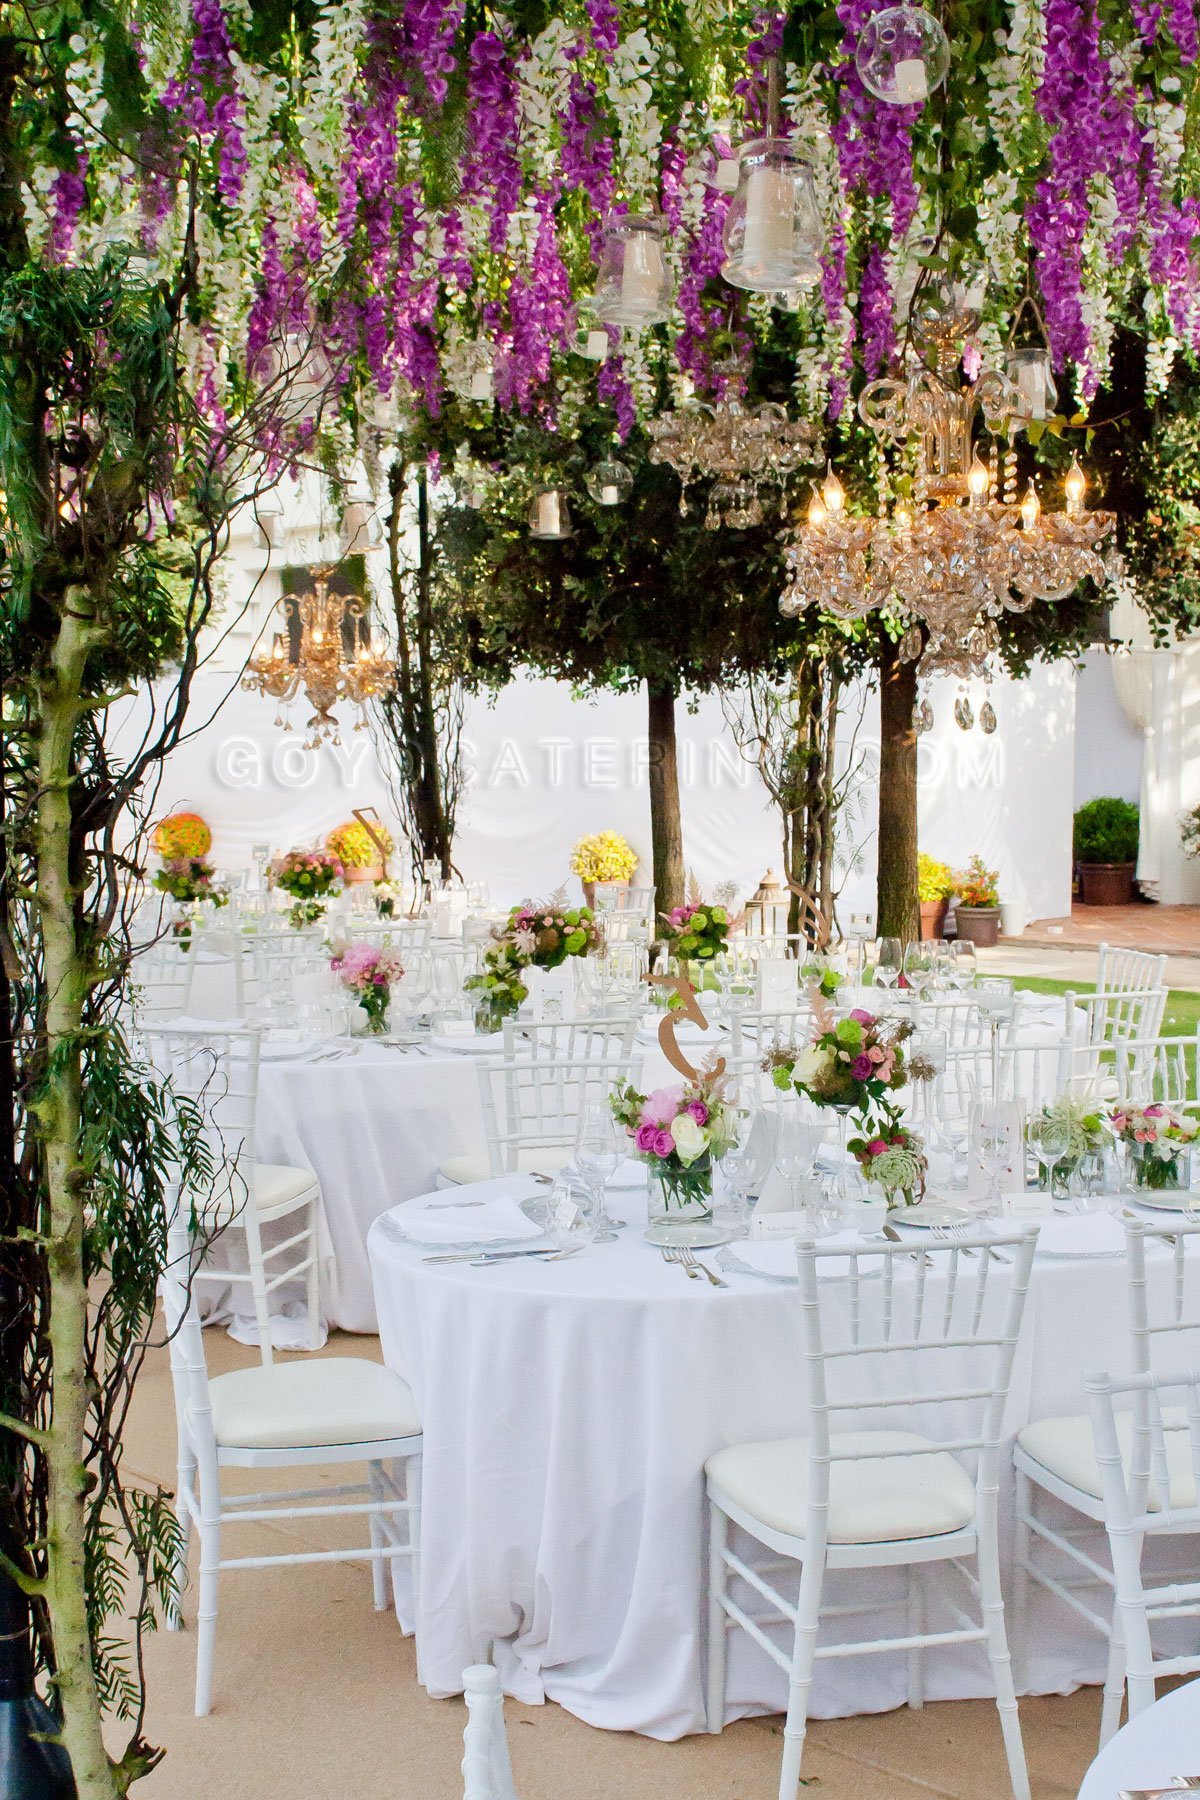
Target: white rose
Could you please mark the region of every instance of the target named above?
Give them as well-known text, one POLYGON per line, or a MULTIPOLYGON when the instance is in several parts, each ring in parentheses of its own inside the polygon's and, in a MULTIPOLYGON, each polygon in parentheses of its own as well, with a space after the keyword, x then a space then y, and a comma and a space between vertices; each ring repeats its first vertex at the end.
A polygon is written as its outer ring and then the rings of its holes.
POLYGON ((814 1045, 805 1048, 801 1053, 795 1065, 795 1079, 804 1084, 808 1084, 824 1075, 832 1062, 834 1053, 826 1047, 814 1045))
POLYGON ((680 1161, 687 1166, 699 1158, 708 1147, 708 1133, 686 1112, 679 1115, 672 1123, 670 1129, 680 1161))

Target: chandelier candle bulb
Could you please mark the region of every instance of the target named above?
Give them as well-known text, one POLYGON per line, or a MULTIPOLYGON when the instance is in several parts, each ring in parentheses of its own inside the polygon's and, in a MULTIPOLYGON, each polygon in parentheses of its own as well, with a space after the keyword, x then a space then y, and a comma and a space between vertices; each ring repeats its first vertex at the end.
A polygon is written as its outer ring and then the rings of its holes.
POLYGON ((924 62, 919 59, 907 59, 896 62, 894 71, 895 95, 897 103, 908 104, 923 102, 928 96, 928 83, 924 62))
POLYGON ((1066 510, 1069 518, 1079 518, 1083 511, 1083 505, 1086 489, 1086 478, 1077 458, 1073 458, 1072 463, 1065 479, 1064 487, 1066 499, 1066 510))
POLYGON ((1041 509, 1039 499, 1032 479, 1028 485, 1026 492, 1022 500, 1020 509, 1023 526, 1028 530, 1032 531, 1036 528, 1041 509))
POLYGON ((967 483, 972 502, 979 505, 987 495, 990 480, 988 469, 976 453, 968 469, 967 483))
POLYGON ((829 514, 823 498, 814 483, 812 487, 812 496, 809 503, 807 515, 807 523, 811 529, 820 529, 827 523, 829 514))
POLYGON ((842 485, 832 470, 831 465, 827 465, 827 471, 822 486, 822 498, 829 515, 837 517, 844 511, 845 495, 842 485))

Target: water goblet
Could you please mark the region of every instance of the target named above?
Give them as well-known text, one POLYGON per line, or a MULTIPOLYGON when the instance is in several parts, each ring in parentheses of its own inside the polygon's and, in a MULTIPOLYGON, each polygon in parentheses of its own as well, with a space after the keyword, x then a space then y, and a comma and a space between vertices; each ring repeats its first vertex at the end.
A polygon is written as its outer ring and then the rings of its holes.
POLYGON ((733 1196, 732 1221, 740 1236, 745 1234, 752 1201, 756 1201, 770 1173, 775 1154, 774 1135, 774 1116, 761 1107, 741 1106, 734 1111, 734 1136, 720 1165, 733 1196))
POLYGON ((903 959, 903 971, 906 982, 914 996, 914 1009, 918 1006, 922 995, 934 978, 935 969, 934 954, 929 945, 914 940, 905 947, 903 959))
POLYGON ((548 1199, 546 1231, 560 1251, 571 1252, 581 1249, 595 1241, 597 1236, 597 1221, 593 1194, 585 1180, 569 1171, 562 1171, 555 1179, 548 1199))
POLYGON ((1071 1131, 1069 1123, 1044 1109, 1030 1121, 1027 1130, 1027 1141, 1034 1154, 1040 1170, 1040 1185, 1055 1195, 1055 1168, 1070 1151, 1071 1131))
POLYGON ((884 937, 877 940, 874 955, 874 983, 888 989, 895 987, 899 980, 903 967, 903 946, 899 937, 884 937))
POLYGON ((1000 1176, 1004 1171, 1019 1165, 1022 1159, 1022 1138, 1020 1108, 1014 1103, 988 1099, 976 1103, 975 1121, 978 1151, 987 1181, 987 1191, 981 1211, 988 1216, 995 1216, 1001 1211, 1000 1176))
POLYGON ((590 1102, 581 1108, 577 1124, 574 1152, 574 1164, 593 1196, 598 1241, 615 1241, 617 1228, 625 1222, 611 1218, 605 1210, 605 1191, 622 1158, 622 1141, 608 1103, 590 1102))
POLYGON ((978 959, 974 942, 967 939, 956 939, 951 946, 954 970, 954 985, 961 991, 973 986, 976 980, 978 971, 978 959))

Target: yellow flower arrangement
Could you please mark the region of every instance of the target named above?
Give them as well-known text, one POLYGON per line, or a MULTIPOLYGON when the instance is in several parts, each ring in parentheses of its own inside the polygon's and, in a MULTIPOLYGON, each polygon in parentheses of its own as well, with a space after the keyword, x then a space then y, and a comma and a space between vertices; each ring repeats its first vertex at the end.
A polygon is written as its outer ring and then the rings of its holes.
POLYGON ((151 841, 153 850, 165 861, 203 859, 212 846, 212 831, 202 816, 189 812, 179 812, 162 819, 154 829, 151 841))
MULTIPOLYGON (((341 824, 329 832, 326 839, 326 847, 347 868, 368 868, 379 864, 381 860, 380 848, 360 821, 352 820, 341 824)), ((390 856, 394 848, 393 840, 384 827, 376 826, 376 831, 383 844, 383 856, 390 856)))
POLYGON ((608 831, 582 837, 574 846, 571 857, 572 872, 584 882, 599 883, 627 881, 631 879, 638 865, 639 857, 623 836, 616 832, 608 831))

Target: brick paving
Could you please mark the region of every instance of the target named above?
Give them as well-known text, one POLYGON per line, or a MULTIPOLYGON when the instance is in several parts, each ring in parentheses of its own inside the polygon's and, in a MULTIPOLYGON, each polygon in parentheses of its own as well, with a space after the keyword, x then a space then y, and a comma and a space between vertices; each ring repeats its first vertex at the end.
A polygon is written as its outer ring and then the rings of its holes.
POLYGON ((1174 956, 1200 956, 1200 907, 1140 903, 1122 907, 1074 906, 1069 916, 1034 921, 1019 938, 1005 941, 1025 946, 1061 949, 1067 945, 1089 947, 1103 943, 1174 956))

